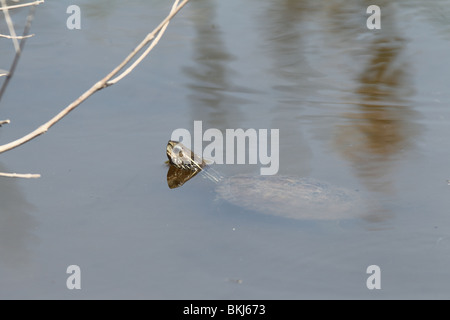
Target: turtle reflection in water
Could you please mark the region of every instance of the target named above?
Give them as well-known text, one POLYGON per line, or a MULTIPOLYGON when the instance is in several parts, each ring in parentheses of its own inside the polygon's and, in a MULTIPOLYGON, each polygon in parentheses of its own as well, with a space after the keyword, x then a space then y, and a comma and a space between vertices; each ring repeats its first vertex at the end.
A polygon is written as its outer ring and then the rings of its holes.
POLYGON ((361 199, 358 192, 334 186, 328 183, 309 178, 298 178, 290 176, 263 176, 239 175, 228 178, 223 178, 208 166, 203 160, 182 144, 176 141, 169 141, 166 150, 170 165, 167 180, 170 188, 175 188, 180 186, 200 172, 204 173, 207 178, 218 183, 216 189, 218 197, 238 206, 253 211, 296 219, 323 220, 329 220, 355 218, 361 213, 361 199))

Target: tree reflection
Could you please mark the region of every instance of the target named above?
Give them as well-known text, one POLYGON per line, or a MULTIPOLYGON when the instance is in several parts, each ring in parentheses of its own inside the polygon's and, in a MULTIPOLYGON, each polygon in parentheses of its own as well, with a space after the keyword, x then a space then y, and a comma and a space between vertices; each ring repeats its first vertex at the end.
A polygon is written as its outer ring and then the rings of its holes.
POLYGON ((280 173, 295 173, 301 176, 307 175, 311 158, 311 152, 302 132, 298 117, 304 110, 304 102, 309 96, 314 95, 318 87, 314 80, 317 75, 309 65, 305 54, 304 35, 302 31, 302 26, 306 16, 314 9, 308 1, 283 0, 269 3, 264 14, 261 18, 262 24, 263 52, 267 52, 271 59, 272 63, 267 71, 275 76, 271 77, 271 86, 276 95, 276 100, 271 110, 273 115, 272 128, 280 128, 280 173), (298 156, 293 156, 293 149, 298 156))
POLYGON ((232 93, 241 90, 234 85, 230 77, 233 73, 228 64, 233 60, 233 56, 229 53, 222 39, 222 33, 219 26, 216 22, 216 2, 208 0, 200 0, 195 2, 195 10, 192 14, 192 22, 195 28, 195 37, 193 41, 194 49, 194 53, 193 60, 196 64, 184 68, 184 72, 188 77, 190 81, 186 86, 191 90, 188 97, 191 105, 192 121, 197 120, 203 120, 205 127, 224 128, 232 128, 236 126, 236 120, 242 116, 239 110, 239 105, 246 101, 238 98, 232 93))
POLYGON ((393 22, 394 16, 394 9, 385 3, 383 11, 390 13, 382 15, 382 30, 371 35, 372 40, 366 48, 359 53, 359 57, 364 57, 365 61, 360 72, 355 78, 357 86, 353 89, 356 99, 354 111, 347 112, 342 116, 350 121, 345 124, 338 125, 335 141, 338 148, 345 158, 352 162, 357 174, 362 178, 368 188, 374 191, 387 193, 394 192, 392 177, 390 173, 395 167, 395 161, 400 152, 404 151, 413 144, 413 138, 418 132, 418 126, 414 121, 417 115, 408 97, 413 93, 409 63, 404 54, 405 46, 407 42, 400 34, 393 22))

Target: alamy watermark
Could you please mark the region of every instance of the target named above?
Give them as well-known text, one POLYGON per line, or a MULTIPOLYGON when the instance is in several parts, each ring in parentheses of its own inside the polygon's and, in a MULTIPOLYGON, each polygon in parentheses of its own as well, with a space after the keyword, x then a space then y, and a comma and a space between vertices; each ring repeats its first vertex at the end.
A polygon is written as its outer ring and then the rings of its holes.
POLYGON ((367 267, 366 272, 366 273, 371 275, 366 279, 366 285, 369 290, 377 289, 381 289, 381 270, 379 266, 377 265, 371 265, 367 267))
POLYGON ((69 265, 67 268, 66 273, 71 275, 67 278, 66 283, 66 287, 70 290, 77 289, 81 289, 81 270, 79 266, 77 265, 69 265))
POLYGON ((367 8, 366 12, 367 14, 371 14, 368 18, 366 22, 366 25, 369 30, 380 29, 381 29, 381 10, 379 6, 375 5, 371 5, 367 8))
POLYGON ((79 6, 75 5, 71 5, 67 7, 66 13, 71 15, 67 18, 66 23, 66 27, 70 30, 72 30, 77 29, 77 30, 81 29, 81 11, 79 6))
MULTIPOLYGON (((369 30, 381 29, 381 8, 377 5, 371 5, 366 8, 366 13, 370 15, 366 21, 366 25, 369 30)), ((71 15, 67 18, 66 25, 69 30, 75 30, 73 29, 81 30, 81 11, 79 6, 75 5, 71 5, 67 7, 66 13, 71 15)))
POLYGON ((246 150, 248 150, 248 164, 260 164, 264 166, 260 168, 260 175, 273 175, 277 173, 279 169, 279 129, 270 129, 270 144, 269 141, 268 129, 248 129, 244 131, 243 129, 225 129, 225 142, 223 133, 218 129, 214 128, 210 128, 203 132, 203 128, 202 121, 194 121, 193 144, 192 141, 192 136, 188 129, 181 128, 175 129, 172 133, 171 140, 182 142, 188 148, 192 150, 200 159, 204 158, 218 164, 246 164, 246 150), (210 143, 203 148, 203 142, 210 142, 210 143), (225 159, 223 150, 225 150, 226 154, 225 159))

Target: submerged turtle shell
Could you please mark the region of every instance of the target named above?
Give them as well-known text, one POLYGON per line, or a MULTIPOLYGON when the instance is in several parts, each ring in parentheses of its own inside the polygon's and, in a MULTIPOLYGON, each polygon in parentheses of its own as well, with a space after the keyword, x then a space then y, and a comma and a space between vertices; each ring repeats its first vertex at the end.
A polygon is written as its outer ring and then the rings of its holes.
POLYGON ((219 182, 216 188, 219 197, 235 205, 249 210, 296 219, 321 220, 329 220, 355 218, 362 215, 361 207, 361 199, 358 192, 342 188, 336 187, 330 184, 309 178, 299 178, 288 176, 260 176, 239 175, 225 179, 219 182))

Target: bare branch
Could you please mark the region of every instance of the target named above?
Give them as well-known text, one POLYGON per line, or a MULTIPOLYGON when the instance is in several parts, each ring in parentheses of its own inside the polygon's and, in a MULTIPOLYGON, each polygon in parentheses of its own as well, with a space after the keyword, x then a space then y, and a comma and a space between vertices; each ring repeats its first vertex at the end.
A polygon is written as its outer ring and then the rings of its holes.
POLYGON ((3 11, 8 28, 15 48, 16 53, 18 53, 20 52, 20 48, 19 43, 17 40, 17 38, 13 24, 13 23, 9 14, 9 12, 7 8, 6 0, 0 0, 2 5, 3 11))
MULTIPOLYGON (((93 94, 97 91, 102 89, 108 86, 108 81, 124 68, 136 55, 140 50, 152 40, 154 39, 156 34, 161 31, 168 22, 186 5, 189 0, 184 0, 181 4, 171 11, 169 15, 150 33, 143 40, 123 61, 106 76, 101 80, 96 83, 89 89, 54 117, 47 122, 28 134, 16 140, 4 145, 0 146, 0 153, 10 150, 19 146, 43 134, 51 127, 64 117, 93 94)), ((175 0, 176 5, 180 0, 175 0)))
POLYGON ((39 174, 29 174, 11 173, 4 173, 0 172, 0 176, 2 177, 19 178, 39 178, 42 176, 39 174))
MULTIPOLYGON (((20 42, 19 46, 19 50, 16 50, 16 53, 13 61, 9 71, 6 75, 7 76, 0 89, 0 101, 4 93, 9 82, 13 75, 18 62, 21 55, 21 51, 22 51, 25 44, 26 39, 31 26, 31 24, 36 6, 32 6, 29 11, 23 33, 23 37, 20 42)), ((6 0, 0 0, 3 2, 6 0)), ((1 77, 3 74, 0 75, 1 77)))
POLYGON ((6 6, 0 7, 0 11, 2 11, 14 9, 24 7, 36 5, 38 5, 45 2, 44 0, 38 0, 40 1, 36 1, 23 4, 8 6, 6 6))
POLYGON ((17 36, 13 37, 9 35, 0 34, 0 37, 10 39, 18 39, 18 40, 26 38, 30 38, 34 36, 34 34, 32 34, 25 36, 17 36))

